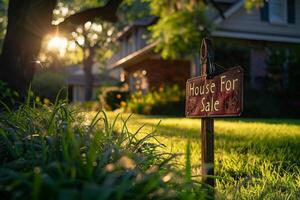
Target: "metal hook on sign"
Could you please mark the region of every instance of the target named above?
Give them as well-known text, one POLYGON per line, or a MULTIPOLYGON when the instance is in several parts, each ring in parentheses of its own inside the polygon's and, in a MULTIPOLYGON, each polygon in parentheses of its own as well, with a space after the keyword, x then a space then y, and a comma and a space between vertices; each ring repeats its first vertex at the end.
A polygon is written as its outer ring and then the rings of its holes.
POLYGON ((207 76, 208 79, 213 77, 213 76, 215 72, 215 67, 213 63, 213 59, 212 54, 213 56, 211 41, 210 39, 206 37, 202 40, 200 56, 201 66, 201 73, 203 76, 207 76))

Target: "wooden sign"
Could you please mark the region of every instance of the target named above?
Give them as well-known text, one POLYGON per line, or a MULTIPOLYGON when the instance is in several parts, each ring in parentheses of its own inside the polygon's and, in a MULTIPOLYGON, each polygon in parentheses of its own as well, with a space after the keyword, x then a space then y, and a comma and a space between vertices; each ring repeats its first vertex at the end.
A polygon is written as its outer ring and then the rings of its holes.
POLYGON ((185 111, 187 117, 213 117, 236 116, 240 116, 243 108, 243 69, 240 67, 235 67, 228 70, 223 73, 217 75, 210 79, 207 79, 207 76, 201 76, 189 79, 186 84, 186 107, 185 111))

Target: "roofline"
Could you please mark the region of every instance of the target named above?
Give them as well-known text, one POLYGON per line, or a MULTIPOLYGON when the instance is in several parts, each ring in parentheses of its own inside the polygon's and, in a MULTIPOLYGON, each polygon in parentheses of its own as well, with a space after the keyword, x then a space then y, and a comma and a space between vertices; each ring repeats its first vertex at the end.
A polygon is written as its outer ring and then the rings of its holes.
POLYGON ((244 1, 246 0, 243 0, 239 1, 237 3, 233 4, 233 6, 229 8, 229 9, 224 12, 224 17, 225 17, 224 19, 221 15, 217 15, 219 16, 214 20, 214 24, 218 25, 219 24, 227 18, 229 17, 238 11, 244 4, 244 1))
POLYGON ((154 49, 157 44, 157 42, 153 43, 152 43, 139 50, 134 52, 119 60, 111 65, 110 70, 112 70, 131 61, 135 58, 142 55, 146 54, 154 50, 154 49))
POLYGON ((132 29, 136 27, 147 27, 153 24, 158 18, 159 17, 153 16, 152 16, 151 15, 147 17, 152 17, 154 18, 152 19, 147 23, 143 24, 144 23, 134 23, 133 21, 133 23, 126 26, 119 32, 118 31, 116 38, 115 36, 115 40, 117 40, 125 35, 132 29))
MULTIPOLYGON (((220 37, 236 39, 246 39, 262 41, 276 42, 287 43, 300 43, 300 38, 298 37, 284 36, 266 34, 262 34, 250 33, 231 31, 222 30, 218 31, 213 31, 212 34, 213 37, 220 37)), ((142 56, 154 50, 154 49, 157 44, 157 41, 156 43, 152 43, 141 49, 137 51, 132 53, 121 59, 111 65, 109 70, 112 70, 121 66, 127 63, 134 62, 133 59, 138 58, 136 57, 142 56)))
MULTIPOLYGON (((118 40, 119 39, 125 35, 132 29, 135 27, 141 26, 141 27, 145 26, 146 27, 152 24, 153 22, 149 23, 151 24, 142 24, 144 25, 138 24, 131 24, 124 27, 122 31, 118 32, 116 38, 115 36, 114 40, 118 40)), ((224 13, 225 19, 229 17, 237 11, 243 6, 245 0, 243 0, 236 2, 236 3, 224 13)), ((219 14, 217 18, 214 21, 215 24, 219 24, 220 23, 224 20, 220 14, 219 14)), ((153 21, 154 21, 158 18, 154 18, 153 21)))
POLYGON ((241 32, 231 31, 224 31, 220 30, 222 31, 213 31, 212 34, 213 37, 220 37, 231 38, 244 39, 257 40, 264 41, 277 42, 296 43, 300 43, 300 39, 299 37, 283 36, 279 36, 268 34, 258 34, 241 32))
POLYGON ((125 26, 122 31, 118 32, 115 38, 114 39, 115 41, 118 40, 125 35, 132 29, 136 26, 133 25, 127 25, 129 26, 125 26))

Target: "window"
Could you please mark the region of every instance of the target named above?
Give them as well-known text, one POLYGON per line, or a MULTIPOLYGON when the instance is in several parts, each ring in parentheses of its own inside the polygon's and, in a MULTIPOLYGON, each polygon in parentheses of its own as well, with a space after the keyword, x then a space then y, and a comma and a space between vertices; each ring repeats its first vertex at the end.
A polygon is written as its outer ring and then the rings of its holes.
POLYGON ((260 16, 262 21, 268 22, 272 24, 295 24, 296 14, 295 9, 295 0, 264 0, 264 5, 260 10, 260 16))
POLYGON ((275 24, 287 24, 287 0, 269 0, 269 19, 270 23, 275 24))

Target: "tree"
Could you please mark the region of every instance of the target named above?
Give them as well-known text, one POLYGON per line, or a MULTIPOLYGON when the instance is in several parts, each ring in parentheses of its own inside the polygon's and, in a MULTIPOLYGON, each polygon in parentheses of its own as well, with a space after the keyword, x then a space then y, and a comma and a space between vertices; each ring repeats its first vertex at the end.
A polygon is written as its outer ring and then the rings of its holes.
MULTIPOLYGON (((148 0, 151 9, 151 13, 160 19, 150 28, 151 32, 151 41, 157 43, 156 47, 156 51, 160 52, 163 58, 176 58, 186 56, 193 56, 199 52, 202 37, 205 35, 209 35, 213 27, 211 23, 206 19, 205 14, 208 5, 214 8, 222 18, 225 18, 223 10, 215 0, 148 0)), ((245 0, 244 6, 248 11, 254 8, 258 9, 263 6, 263 5, 266 0, 245 0)))
POLYGON ((35 72, 36 59, 40 50, 43 37, 48 33, 55 30, 55 26, 62 30, 66 32, 70 32, 74 29, 74 25, 79 25, 100 18, 105 21, 116 22, 117 18, 116 11, 123 0, 109 0, 106 5, 87 9, 80 11, 71 15, 58 25, 52 25, 53 11, 57 4, 57 0, 28 0, 24 1, 14 0, 10 0, 8 7, 8 18, 5 39, 4 37, 2 52, 0 58, 0 80, 1 80, 7 83, 8 87, 18 92, 23 97, 24 97, 35 72))
MULTIPOLYGON (((110 45, 112 42, 113 33, 114 33, 116 29, 115 26, 117 25, 103 20, 94 20, 94 22, 88 21, 86 23, 78 25, 72 25, 72 32, 62 35, 62 33, 57 34, 51 39, 49 45, 53 40, 57 39, 56 43, 60 43, 61 44, 57 44, 57 48, 52 48, 53 54, 59 54, 63 53, 65 55, 62 58, 67 54, 69 55, 72 51, 66 51, 66 46, 61 48, 63 42, 68 40, 68 44, 76 44, 79 49, 82 53, 80 60, 83 66, 83 70, 85 75, 85 100, 90 101, 93 95, 93 90, 94 76, 92 71, 97 56, 97 63, 104 64, 104 59, 107 59, 107 54, 110 50, 110 45), (68 39, 63 40, 62 36, 68 39)), ((55 18, 53 22, 55 24, 59 24, 60 21, 70 15, 70 13, 75 13, 79 7, 82 7, 82 3, 87 3, 80 0, 77 0, 76 4, 74 3, 70 5, 66 3, 59 3, 57 7, 54 11, 54 16, 55 18), (75 5, 78 3, 80 5, 75 5)), ((96 1, 90 0, 87 4, 92 4, 96 1)), ((54 59, 52 62, 56 60, 54 59)))
POLYGON ((205 25, 204 16, 205 5, 203 1, 195 0, 180 1, 172 0, 154 0, 150 2, 151 12, 155 15, 159 17, 158 22, 151 27, 151 41, 158 42, 156 46, 157 51, 161 52, 163 58, 174 58, 192 54, 198 50, 201 43, 201 33, 204 29, 205 25))
POLYGON ((111 37, 115 29, 112 25, 106 22, 98 23, 93 23, 89 21, 82 26, 77 27, 76 31, 72 32, 73 39, 76 43, 81 49, 83 53, 83 70, 85 74, 85 79, 86 83, 85 87, 86 91, 85 96, 85 100, 91 100, 93 95, 93 89, 94 77, 92 71, 95 63, 95 59, 96 55, 103 58, 112 41, 111 37))
POLYGON ((5 35, 7 23, 7 18, 6 14, 7 10, 8 0, 3 0, 1 1, 0 2, 0 48, 2 47, 3 39, 5 35))

